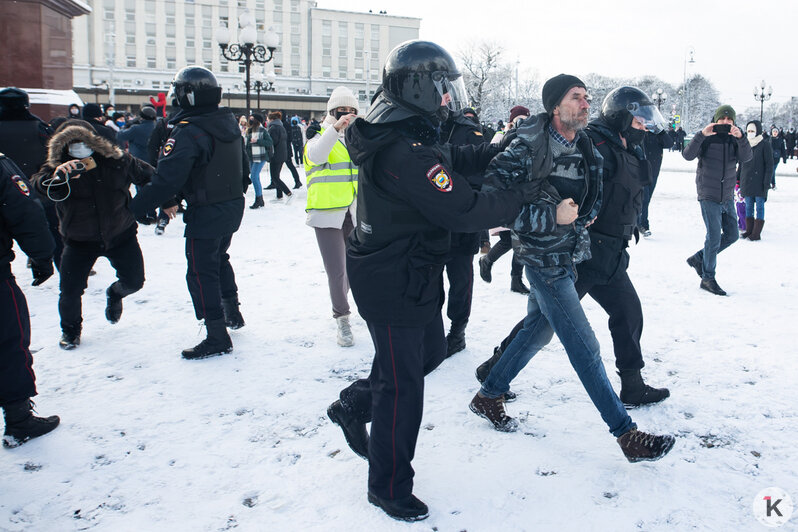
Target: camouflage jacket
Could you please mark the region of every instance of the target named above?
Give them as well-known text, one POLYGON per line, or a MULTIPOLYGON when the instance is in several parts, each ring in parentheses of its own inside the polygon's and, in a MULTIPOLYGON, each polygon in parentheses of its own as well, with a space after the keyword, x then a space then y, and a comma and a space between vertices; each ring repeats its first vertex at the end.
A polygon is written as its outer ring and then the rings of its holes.
POLYGON ((548 132, 549 116, 542 114, 524 121, 517 130, 517 135, 508 148, 493 159, 486 173, 485 186, 502 189, 513 188, 529 182, 540 182, 540 190, 537 200, 524 206, 510 229, 518 243, 518 257, 527 265, 534 267, 548 267, 578 263, 590 258, 590 239, 585 225, 597 215, 600 205, 602 185, 601 179, 602 157, 584 132, 578 132, 576 141, 585 169, 586 180, 585 195, 581 198, 574 198, 580 207, 577 220, 569 225, 557 225, 556 220, 556 207, 562 199, 555 188, 546 179, 556 166, 549 144, 553 140, 548 132))

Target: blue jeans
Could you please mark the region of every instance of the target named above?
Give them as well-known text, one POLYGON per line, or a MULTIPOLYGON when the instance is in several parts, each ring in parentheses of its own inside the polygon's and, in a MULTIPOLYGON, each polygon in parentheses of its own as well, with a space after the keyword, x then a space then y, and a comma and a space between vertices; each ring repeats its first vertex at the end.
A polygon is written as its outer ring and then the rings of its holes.
POLYGON ((482 385, 481 392, 486 397, 497 398, 509 390, 510 383, 540 349, 548 344, 555 332, 563 345, 571 363, 589 396, 614 436, 618 437, 636 426, 630 418, 608 380, 600 354, 599 344, 582 308, 577 292, 574 287, 576 276, 572 266, 559 266, 543 268, 533 268, 528 265, 525 269, 531 288, 528 300, 528 310, 523 327, 508 346, 482 385))
POLYGON ((258 162, 252 162, 250 168, 250 178, 255 192, 255 196, 258 197, 262 196, 263 190, 260 180, 260 173, 264 165, 269 161, 262 161, 258 162))
POLYGON ((747 218, 754 218, 754 204, 756 207, 756 219, 764 220, 765 208, 765 203, 766 199, 763 197, 753 197, 749 196, 744 198, 745 199, 746 215, 747 218))
POLYGON ((739 238, 735 202, 731 199, 720 203, 709 200, 700 200, 701 210, 706 229, 706 234, 703 252, 703 279, 714 279, 717 259, 717 255, 728 247, 739 238))

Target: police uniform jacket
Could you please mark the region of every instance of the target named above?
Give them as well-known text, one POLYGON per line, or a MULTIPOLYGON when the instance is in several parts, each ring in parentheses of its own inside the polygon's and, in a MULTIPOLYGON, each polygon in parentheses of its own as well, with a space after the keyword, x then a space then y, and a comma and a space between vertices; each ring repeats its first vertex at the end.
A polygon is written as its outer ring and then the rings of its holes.
POLYGON ((372 125, 359 117, 346 131, 347 146, 353 162, 360 168, 356 228, 350 235, 347 253, 347 270, 352 291, 360 313, 368 321, 375 324, 416 327, 428 324, 440 310, 443 296, 442 270, 450 252, 450 231, 472 232, 506 223, 517 215, 523 200, 520 192, 511 190, 476 193, 461 174, 483 170, 497 150, 496 146, 462 147, 442 146, 425 136, 412 122, 372 125))
POLYGON ((129 192, 131 183, 142 186, 148 183, 153 171, 151 166, 125 152, 95 132, 92 125, 82 120, 68 120, 61 125, 50 141, 47 161, 33 178, 37 191, 42 195, 56 202, 60 233, 67 241, 88 242, 102 242, 107 249, 113 247, 136 232, 136 222, 129 208, 131 197, 129 192), (91 157, 97 166, 68 181, 67 185, 56 186, 51 183, 55 168, 63 163, 74 159, 68 152, 68 144, 78 141, 86 143, 94 152, 91 157))
POLYGON ((27 111, 27 110, 14 110, 4 111, 0 120, 0 151, 13 160, 26 178, 30 178, 37 171, 47 158, 47 145, 52 132, 51 128, 38 118, 27 111))
POLYGON ((186 199, 187 207, 182 219, 186 223, 185 236, 191 238, 210 239, 232 234, 239 229, 244 209, 244 192, 249 182, 248 163, 240 130, 231 110, 212 107, 179 111, 170 122, 174 124, 170 138, 163 145, 155 173, 147 186, 139 190, 131 205, 134 214, 143 217, 148 210, 160 205, 174 204, 174 197, 179 195, 186 199))
POLYGON ((19 168, 8 158, 0 153, 0 280, 8 279, 11 275, 10 265, 14 258, 12 238, 16 240, 24 253, 35 262, 48 262, 52 257, 54 245, 41 205, 32 198, 30 185, 19 168))

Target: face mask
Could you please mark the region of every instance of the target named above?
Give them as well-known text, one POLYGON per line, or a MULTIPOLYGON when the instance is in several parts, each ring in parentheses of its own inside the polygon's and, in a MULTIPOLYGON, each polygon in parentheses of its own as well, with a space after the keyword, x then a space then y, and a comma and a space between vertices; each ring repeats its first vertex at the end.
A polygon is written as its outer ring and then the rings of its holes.
POLYGON ((123 120, 117 120, 116 122, 117 126, 121 127, 125 125, 125 121, 123 120))
POLYGON ((351 113, 349 113, 345 111, 340 111, 336 110, 334 114, 334 117, 338 120, 344 116, 351 113))
POLYGON ((755 131, 748 131, 747 134, 748 139, 754 139, 757 135, 755 131))
POLYGON ((623 132, 623 135, 629 145, 639 145, 643 142, 645 135, 645 130, 641 130, 629 127, 630 128, 623 132))
POLYGON ((74 108, 72 109, 70 109, 70 115, 73 116, 78 116, 79 114, 79 110, 74 108))
POLYGON ((84 143, 82 142, 76 142, 69 145, 68 151, 69 155, 77 159, 82 159, 90 156, 93 154, 93 150, 84 143))

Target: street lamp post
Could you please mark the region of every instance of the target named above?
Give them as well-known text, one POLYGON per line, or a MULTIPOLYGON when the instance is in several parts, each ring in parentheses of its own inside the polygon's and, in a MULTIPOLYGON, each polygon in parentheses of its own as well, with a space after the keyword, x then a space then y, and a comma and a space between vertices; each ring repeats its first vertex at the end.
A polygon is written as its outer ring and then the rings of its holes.
POLYGON ((652 100, 657 104, 658 110, 661 108, 661 104, 668 99, 668 95, 660 88, 655 91, 652 95, 652 100))
POLYGON ((252 63, 269 63, 273 58, 273 54, 279 43, 279 36, 270 28, 266 32, 264 45, 256 44, 257 34, 253 17, 246 10, 239 18, 240 31, 239 38, 242 42, 230 44, 231 33, 228 27, 220 26, 217 30, 217 41, 220 47, 222 55, 225 59, 242 64, 245 69, 246 103, 247 111, 250 112, 250 90, 251 86, 250 75, 252 63))
POLYGON ((261 109, 260 102, 260 95, 261 91, 267 92, 270 91, 274 91, 275 74, 273 72, 269 72, 262 77, 262 79, 257 79, 253 85, 257 92, 257 107, 259 111, 261 109))
POLYGON ((754 99, 760 101, 760 123, 762 122, 763 116, 763 111, 764 101, 769 100, 771 97, 773 92, 772 87, 768 86, 766 91, 766 83, 763 79, 759 87, 755 86, 753 90, 754 99))
POLYGON ((691 45, 688 49, 684 59, 683 93, 682 102, 682 109, 681 120, 685 127, 688 128, 687 115, 689 111, 689 94, 687 82, 687 67, 688 63, 692 64, 695 63, 694 55, 695 51, 691 45))

